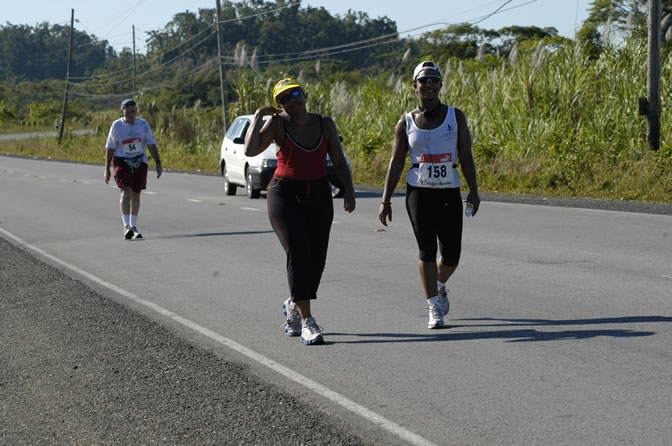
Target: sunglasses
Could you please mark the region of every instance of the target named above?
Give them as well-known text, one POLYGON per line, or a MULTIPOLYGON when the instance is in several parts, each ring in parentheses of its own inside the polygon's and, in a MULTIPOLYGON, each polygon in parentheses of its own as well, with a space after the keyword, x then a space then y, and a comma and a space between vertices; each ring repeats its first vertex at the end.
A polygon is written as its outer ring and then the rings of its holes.
POLYGON ((424 76, 416 79, 416 81, 423 85, 425 84, 440 83, 441 81, 441 77, 437 76, 424 76))
POLYGON ((279 104, 284 105, 288 104, 292 98, 296 98, 300 96, 302 94, 302 90, 298 89, 297 89, 279 99, 278 102, 279 104))

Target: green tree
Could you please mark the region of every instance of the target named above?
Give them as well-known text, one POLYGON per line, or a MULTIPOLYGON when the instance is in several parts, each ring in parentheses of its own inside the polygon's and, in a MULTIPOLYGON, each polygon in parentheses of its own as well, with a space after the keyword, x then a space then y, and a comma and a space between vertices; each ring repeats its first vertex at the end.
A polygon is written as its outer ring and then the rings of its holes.
MULTIPOLYGON (((23 25, 16 25, 8 24, 0 27, 0 79, 7 80, 16 77, 24 78, 33 81, 55 78, 64 79, 66 74, 70 32, 70 28, 59 25, 50 25, 46 21, 34 27, 23 25)), ((97 68, 103 65, 108 58, 114 57, 114 52, 105 41, 99 41, 94 37, 75 29, 73 35, 73 57, 71 69, 71 76, 76 77, 87 76, 97 68)))
POLYGON ((499 29, 498 33, 501 39, 501 46, 500 48, 502 55, 508 55, 515 44, 519 45, 525 42, 535 42, 539 40, 544 40, 548 43, 560 43, 564 41, 558 34, 557 29, 553 27, 541 28, 534 26, 522 27, 524 26, 512 26, 499 29))
MULTIPOLYGON (((590 13, 577 34, 577 40, 589 46, 591 54, 595 57, 607 43, 604 38, 620 37, 627 38, 631 36, 635 37, 646 38, 648 31, 647 19, 648 13, 647 0, 594 0, 589 9, 590 13)), ((672 23, 672 0, 662 0, 663 26, 662 32, 664 36, 672 23)))
POLYGON ((432 54, 435 58, 444 60, 452 57, 456 57, 461 59, 468 58, 473 58, 477 55, 479 48, 483 42, 489 42, 499 37, 499 33, 495 31, 482 29, 477 26, 469 24, 457 24, 438 30, 427 33, 423 35, 419 49, 422 54, 432 54))

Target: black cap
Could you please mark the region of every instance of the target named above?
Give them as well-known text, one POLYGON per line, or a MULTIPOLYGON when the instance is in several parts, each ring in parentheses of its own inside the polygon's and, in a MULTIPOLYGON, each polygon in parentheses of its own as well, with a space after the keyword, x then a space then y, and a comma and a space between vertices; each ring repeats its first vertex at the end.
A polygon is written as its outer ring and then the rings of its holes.
POLYGON ((126 99, 121 102, 121 108, 122 110, 126 108, 128 106, 132 106, 136 105, 136 102, 134 100, 130 99, 126 99))

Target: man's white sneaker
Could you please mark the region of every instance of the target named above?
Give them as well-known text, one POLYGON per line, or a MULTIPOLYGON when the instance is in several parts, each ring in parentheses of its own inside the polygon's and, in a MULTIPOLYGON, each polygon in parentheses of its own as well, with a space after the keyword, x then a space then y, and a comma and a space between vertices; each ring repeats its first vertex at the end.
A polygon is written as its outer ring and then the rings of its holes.
POLYGON ((438 289, 438 299, 439 307, 443 315, 445 315, 449 312, 450 308, 450 303, 448 298, 448 294, 449 290, 444 285, 438 289))
POLYGON ((124 228, 124 239, 128 240, 132 239, 134 234, 132 228, 128 225, 127 224, 124 228))
POLYGON ((323 344, 324 342, 321 332, 321 327, 319 327, 313 317, 308 317, 302 321, 301 339, 304 344, 308 345, 323 344))
POLYGON ((132 235, 132 239, 140 239, 142 238, 142 234, 139 232, 135 226, 133 226, 132 228, 131 226, 132 235))
POLYGON ((285 332, 288 336, 293 337, 300 336, 302 328, 301 318, 294 302, 289 297, 282 305, 283 313, 286 317, 286 321, 284 327, 285 332))
POLYGON ((428 328, 433 329, 442 328, 444 325, 443 315, 438 305, 432 305, 428 305, 429 315, 428 328))

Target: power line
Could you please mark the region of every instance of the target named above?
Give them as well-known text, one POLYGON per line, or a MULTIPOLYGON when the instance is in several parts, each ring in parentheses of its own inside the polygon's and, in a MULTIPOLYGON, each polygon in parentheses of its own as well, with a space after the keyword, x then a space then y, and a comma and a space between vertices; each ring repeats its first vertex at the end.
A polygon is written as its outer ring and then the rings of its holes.
POLYGON ((100 100, 113 99, 130 96, 140 93, 144 93, 156 90, 162 88, 173 88, 188 78, 195 73, 204 72, 215 67, 216 57, 214 57, 172 81, 172 83, 163 83, 155 84, 151 86, 139 89, 138 91, 128 91, 119 93, 101 94, 80 93, 71 91, 69 94, 70 97, 81 99, 100 100))
MULTIPOLYGON (((398 32, 390 33, 359 41, 328 47, 300 52, 271 54, 259 56, 263 59, 259 63, 268 64, 279 61, 285 63, 307 60, 317 57, 323 57, 352 52, 386 44, 399 43, 398 36, 402 34, 409 34, 429 27, 441 25, 445 27, 456 23, 437 22, 398 32), (290 58, 287 56, 296 56, 290 58)), ((213 36, 215 32, 213 32, 197 43, 182 52, 175 57, 144 73, 139 77, 144 77, 171 64, 213 36)), ((529 1, 523 4, 504 9, 513 0, 507 0, 492 12, 484 16, 476 18, 464 23, 478 23, 497 14, 533 3, 538 0, 529 1)), ((122 80, 100 84, 89 84, 73 83, 76 87, 107 87, 130 82, 130 77, 122 80)), ((125 69, 118 72, 84 78, 75 78, 80 80, 85 79, 99 79, 126 72, 131 69, 125 69)), ((192 70, 182 77, 187 78, 190 74, 198 71, 217 60, 214 58, 192 70)), ((209 26, 202 31, 186 40, 169 51, 176 49, 199 36, 213 26, 209 26)), ((238 65, 232 56, 224 56, 222 62, 230 66, 238 65)), ((95 95, 91 96, 84 93, 72 93, 78 97, 96 97, 105 98, 105 95, 95 95)), ((147 87, 138 91, 151 91, 162 86, 147 87)), ((254 17, 261 14, 255 14, 244 18, 254 17)), ((163 86, 171 86, 164 82, 163 86)), ((272 12, 268 10, 265 14, 272 12)), ((414 35, 423 34, 419 32, 414 35)), ((172 85, 177 86, 178 82, 172 85)), ((142 64, 150 63, 147 61, 142 64)))
POLYGON ((537 2, 539 0, 531 0, 525 3, 519 5, 513 6, 509 8, 501 9, 513 0, 508 0, 496 10, 493 12, 476 20, 470 23, 475 24, 482 22, 495 15, 504 12, 519 8, 520 7, 525 6, 529 4, 537 2))
POLYGON ((301 0, 295 2, 287 4, 287 5, 270 10, 259 13, 241 17, 233 19, 229 19, 220 21, 221 24, 234 22, 246 19, 252 18, 269 14, 280 10, 289 8, 301 3, 301 0))
MULTIPOLYGON (((133 66, 125 69, 119 70, 115 72, 85 77, 72 77, 71 79, 83 80, 87 80, 102 79, 133 70, 133 66)), ((183 42, 182 42, 174 47, 164 51, 163 53, 168 53, 174 51, 190 42, 198 37, 210 29, 214 27, 214 25, 207 25, 203 30, 183 42)), ((137 66, 141 66, 146 65, 152 62, 158 55, 154 56, 138 64, 137 66)), ((206 40, 214 34, 213 32, 204 40, 206 40)), ((191 50, 195 47, 192 47, 184 52, 191 50)), ((202 43, 203 41, 199 42, 202 43)))
MULTIPOLYGON (((111 29, 118 30, 121 23, 125 21, 130 16, 132 15, 145 0, 138 0, 135 4, 124 10, 120 11, 116 14, 111 17, 106 17, 100 20, 105 22, 105 26, 97 27, 103 30, 110 28, 111 29)), ((108 38, 102 37, 106 40, 110 39, 108 38)))
MULTIPOLYGON (((317 56, 339 54, 339 52, 334 52, 334 50, 361 46, 361 48, 354 48, 354 50, 369 48, 376 45, 368 45, 369 43, 384 40, 378 44, 382 45, 394 42, 386 39, 393 38, 403 34, 407 34, 427 28, 441 25, 444 27, 457 24, 458 23, 440 22, 436 22, 415 27, 407 30, 381 35, 371 38, 339 45, 298 52, 269 54, 257 56, 261 59, 259 63, 270 63, 287 57, 288 56, 297 56, 296 58, 288 60, 303 60, 308 59, 313 55, 317 56)), ((497 14, 529 4, 539 0, 531 0, 526 3, 509 8, 502 9, 513 0, 505 0, 505 2, 492 12, 486 15, 468 21, 463 23, 477 24, 497 14)), ((342 52, 351 52, 351 50, 342 52)))
MULTIPOLYGON (((200 41, 168 61, 164 62, 156 67, 146 71, 136 77, 141 78, 146 76, 151 73, 158 71, 164 67, 169 65, 185 55, 186 54, 212 37, 217 31, 213 31, 213 32, 200 41)), ((113 82, 106 82, 103 84, 96 83, 94 82, 86 84, 86 86, 93 86, 93 87, 102 85, 109 86, 121 84, 126 82, 130 82, 131 78, 125 78, 125 79, 113 82)), ((84 85, 79 83, 76 85, 84 85)))
MULTIPOLYGON (((300 4, 300 0, 284 6, 260 13, 240 17, 235 19, 224 20, 220 23, 226 23, 244 20, 265 15, 300 4)), ((115 72, 99 75, 80 77, 71 77, 71 79, 80 80, 88 80, 101 79, 124 73, 133 70, 133 67, 129 67, 115 72)), ((163 52, 172 52, 185 45, 198 37, 214 25, 208 25, 205 29, 186 40, 173 47, 163 52)), ((141 66, 149 64, 152 60, 145 60, 136 66, 141 66)), ((133 9, 139 6, 140 1, 133 9)), ((82 24, 82 26, 88 30, 88 28, 82 24)), ((141 31, 147 33, 145 31, 139 30, 141 31)), ((82 23, 78 21, 78 23, 82 23)))

